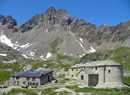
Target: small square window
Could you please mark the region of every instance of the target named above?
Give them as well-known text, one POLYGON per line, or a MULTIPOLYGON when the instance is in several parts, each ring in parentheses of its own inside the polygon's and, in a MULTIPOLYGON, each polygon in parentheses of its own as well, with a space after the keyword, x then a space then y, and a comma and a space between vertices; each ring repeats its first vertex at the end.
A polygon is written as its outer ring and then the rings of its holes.
POLYGON ((16 79, 19 79, 19 77, 16 77, 16 79))
POLYGON ((23 82, 24 86, 26 83, 27 82, 23 82))
POLYGON ((38 83, 36 83, 36 86, 38 86, 38 83))
POLYGON ((32 84, 35 85, 35 83, 32 84))
POLYGON ((32 85, 32 83, 29 84, 32 85))
POLYGON ((29 80, 31 78, 28 77, 25 79, 29 80))
POLYGON ((97 67, 95 67, 95 70, 97 70, 97 67))
POLYGON ((33 76, 32 81, 35 81, 35 77, 34 78, 33 76))
POLYGON ((110 70, 108 70, 108 73, 110 73, 110 70))
POLYGON ((73 78, 73 75, 72 76, 73 78))
POLYGON ((81 80, 83 80, 83 75, 81 75, 81 80))
POLYGON ((72 70, 73 72, 73 69, 72 70))

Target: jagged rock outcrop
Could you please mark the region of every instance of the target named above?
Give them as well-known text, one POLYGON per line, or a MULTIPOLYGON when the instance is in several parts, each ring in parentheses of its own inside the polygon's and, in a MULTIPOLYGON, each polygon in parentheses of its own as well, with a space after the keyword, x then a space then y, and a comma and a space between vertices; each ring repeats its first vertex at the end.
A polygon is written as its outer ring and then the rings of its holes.
POLYGON ((0 24, 2 25, 6 25, 8 29, 9 28, 12 28, 17 25, 17 24, 16 20, 11 17, 13 16, 6 16, 6 17, 2 15, 0 15, 0 24))
POLYGON ((13 48, 18 50, 25 54, 25 55, 30 56, 34 58, 37 58, 46 59, 54 55, 54 56, 59 53, 62 54, 70 55, 78 57, 80 57, 87 53, 104 50, 110 50, 120 46, 130 46, 130 21, 125 22, 120 24, 116 26, 103 25, 99 27, 97 27, 93 24, 84 21, 84 20, 76 18, 77 17, 71 17, 67 11, 62 9, 57 10, 53 7, 48 8, 45 13, 38 14, 34 16, 24 24, 20 26, 18 26, 16 22, 12 17, 0 17, 0 23, 2 23, 2 25, 8 24, 9 23, 8 29, 2 28, 0 28, 4 30, 3 35, 6 35, 8 39, 10 39, 13 44, 13 48), (16 26, 18 27, 13 27, 16 26))
POLYGON ((67 12, 67 11, 61 9, 57 10, 52 7, 48 9, 48 11, 47 9, 45 13, 41 14, 39 14, 33 17, 28 21, 20 27, 21 32, 25 32, 30 30, 34 28, 48 28, 48 26, 51 31, 55 28, 55 25, 59 26, 61 28, 66 28, 71 22, 71 20, 68 13, 67 12))

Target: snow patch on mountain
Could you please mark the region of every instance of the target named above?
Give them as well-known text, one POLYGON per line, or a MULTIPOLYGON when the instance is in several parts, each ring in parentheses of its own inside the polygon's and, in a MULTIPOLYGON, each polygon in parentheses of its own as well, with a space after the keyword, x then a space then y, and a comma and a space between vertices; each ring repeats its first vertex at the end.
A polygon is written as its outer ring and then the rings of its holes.
POLYGON ((34 59, 35 55, 35 52, 29 51, 27 51, 26 54, 22 54, 23 57, 25 58, 29 58, 34 59))
POLYGON ((16 41, 13 47, 13 49, 25 49, 33 45, 33 44, 28 43, 23 45, 21 45, 17 42, 19 41, 16 41))
POLYGON ((19 48, 25 49, 33 45, 33 44, 28 43, 24 45, 19 46, 21 47, 19 48))
POLYGON ((46 29, 46 32, 48 32, 48 29, 46 29))
POLYGON ((48 52, 45 58, 42 54, 40 57, 40 59, 45 60, 46 60, 52 56, 52 53, 48 52))
POLYGON ((13 48, 14 49, 19 51, 19 49, 25 49, 33 45, 33 44, 28 43, 24 45, 20 45, 17 40, 14 45, 13 43, 12 43, 10 39, 5 36, 7 35, 4 35, 4 31, 2 31, 0 35, 0 42, 7 45, 8 46, 13 48))
POLYGON ((15 60, 12 60, 8 61, 3 61, 3 63, 13 63, 17 61, 15 60))
POLYGON ((46 60, 48 59, 45 59, 43 55, 40 56, 40 57, 40 58, 45 61, 46 60))
POLYGON ((27 55, 23 54, 21 55, 25 58, 28 58, 27 55))
POLYGON ((76 41, 81 47, 85 53, 88 53, 88 50, 87 52, 85 48, 80 41, 78 41, 73 33, 69 31, 69 33, 73 36, 76 41))
POLYGON ((79 58, 83 57, 85 54, 81 54, 83 55, 79 55, 79 58))
POLYGON ((7 38, 5 34, 4 36, 4 32, 3 30, 0 36, 0 42, 5 44, 11 47, 13 47, 13 44, 10 39, 7 38))
POLYGON ((82 43, 83 43, 83 39, 81 38, 79 38, 82 43))
POLYGON ((91 45, 89 52, 92 53, 96 52, 96 51, 91 45))
POLYGON ((44 56, 42 55, 39 57, 43 60, 44 60, 44 56))
POLYGON ((72 56, 74 55, 70 53, 69 55, 72 56))
POLYGON ((4 54, 0 53, 0 56, 7 56, 7 54, 4 54))
POLYGON ((18 41, 16 41, 16 44, 18 44, 18 41))
POLYGON ((48 52, 46 56, 46 59, 51 57, 52 55, 52 53, 48 52))
POLYGON ((63 53, 63 55, 67 55, 67 53, 63 53))
POLYGON ((29 56, 34 57, 35 53, 36 52, 28 51, 27 54, 29 56))
POLYGON ((20 44, 18 42, 17 40, 13 47, 13 49, 17 50, 18 48, 19 46, 20 48, 20 44))

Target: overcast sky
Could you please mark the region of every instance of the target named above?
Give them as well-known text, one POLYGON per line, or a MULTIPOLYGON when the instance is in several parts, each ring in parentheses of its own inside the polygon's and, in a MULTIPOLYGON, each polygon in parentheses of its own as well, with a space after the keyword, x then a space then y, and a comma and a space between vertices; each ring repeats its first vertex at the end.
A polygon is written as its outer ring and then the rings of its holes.
POLYGON ((0 0, 0 14, 5 16, 10 15, 16 19, 19 25, 23 24, 33 16, 37 14, 44 13, 46 10, 47 9, 52 6, 56 8, 57 9, 63 9, 67 10, 69 14, 73 17, 75 17, 80 18, 97 26, 99 26, 103 24, 108 24, 112 26, 128 20, 130 20, 130 0, 0 0))

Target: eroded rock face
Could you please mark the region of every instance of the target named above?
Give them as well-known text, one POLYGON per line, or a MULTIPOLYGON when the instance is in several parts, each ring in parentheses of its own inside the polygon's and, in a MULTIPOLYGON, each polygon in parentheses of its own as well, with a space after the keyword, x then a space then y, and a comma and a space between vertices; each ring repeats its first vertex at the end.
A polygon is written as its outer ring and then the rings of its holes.
POLYGON ((8 28, 12 28, 17 25, 17 24, 16 20, 11 17, 13 16, 6 16, 6 17, 2 15, 0 15, 0 24, 3 25, 7 25, 8 28))
POLYGON ((41 14, 39 14, 33 17, 28 21, 20 27, 21 32, 26 32, 36 27, 39 28, 45 28, 49 27, 51 28, 57 25, 57 26, 61 26, 59 27, 61 28, 65 27, 64 28, 68 26, 71 22, 69 15, 67 12, 67 11, 61 9, 57 10, 54 8, 52 7, 48 9, 48 11, 47 9, 45 13, 41 14))
MULTIPOLYGON (((100 44, 105 40, 106 42, 111 41, 113 42, 125 40, 125 39, 129 38, 130 34, 129 29, 130 31, 130 21, 123 23, 120 24, 116 26, 103 25, 98 28, 94 25, 90 23, 85 22, 84 20, 73 17, 70 17, 66 10, 60 9, 57 10, 53 7, 49 7, 51 8, 47 9, 45 13, 39 14, 38 14, 33 17, 19 28, 20 29, 15 29, 14 31, 26 32, 32 29, 37 28, 47 29, 49 32, 54 31, 60 28, 61 30, 66 31, 70 31, 75 33, 81 38, 86 38, 90 43, 97 42, 95 43, 100 44)), ((11 27, 16 24, 12 22, 10 25, 10 27, 11 27)), ((8 19, 7 21, 9 21, 8 19)))
POLYGON ((11 16, 3 17, 5 16, 0 16, 0 21, 1 25, 6 25, 4 26, 8 29, 2 28, 5 32, 4 33, 14 44, 19 46, 19 48, 15 47, 16 48, 20 51, 25 54, 29 54, 33 56, 39 57, 46 58, 46 57, 48 53, 54 55, 51 53, 57 54, 57 53, 77 56, 81 56, 87 52, 92 51, 94 47, 97 50, 109 50, 121 45, 126 46, 130 46, 129 39, 130 41, 130 21, 125 22, 120 24, 116 26, 103 25, 99 27, 97 27, 93 24, 84 21, 84 20, 76 18, 77 17, 71 17, 67 11, 62 9, 58 9, 58 10, 53 7, 48 8, 45 13, 38 14, 34 16, 24 24, 20 26, 17 25, 16 21, 11 16), (22 47, 25 46, 24 48, 22 47))

